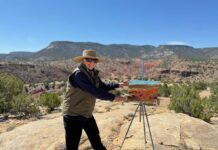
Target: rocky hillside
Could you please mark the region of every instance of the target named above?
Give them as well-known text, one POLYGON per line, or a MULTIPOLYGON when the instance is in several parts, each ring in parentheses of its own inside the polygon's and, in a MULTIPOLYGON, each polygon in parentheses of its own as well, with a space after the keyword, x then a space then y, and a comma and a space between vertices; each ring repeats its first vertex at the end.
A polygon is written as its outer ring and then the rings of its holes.
POLYGON ((51 42, 47 47, 42 49, 37 52, 31 54, 27 54, 19 55, 22 53, 13 53, 5 55, 0 55, 0 60, 12 61, 16 58, 21 60, 25 59, 38 61, 59 60, 63 60, 71 58, 82 54, 82 50, 87 49, 94 49, 98 51, 98 54, 104 57, 115 58, 125 58, 130 59, 134 58, 153 59, 158 59, 173 56, 177 56, 181 58, 190 59, 214 59, 218 58, 218 48, 195 48, 190 46, 182 45, 161 45, 157 47, 150 45, 141 45, 119 44, 115 44, 105 45, 97 43, 89 42, 80 42, 60 41, 51 42))
POLYGON ((216 61, 189 61, 181 59, 166 59, 162 61, 162 62, 159 66, 151 69, 147 71, 146 75, 149 77, 156 79, 161 79, 171 81, 183 81, 210 82, 216 82, 218 79, 218 62, 216 61))
MULTIPOLYGON (((218 145, 217 141, 218 137, 218 122, 214 122, 210 124, 198 119, 190 117, 184 114, 177 114, 168 110, 167 105, 169 101, 165 98, 161 98, 160 106, 146 106, 155 149, 158 150, 183 150, 187 149, 200 150, 218 150, 218 145)), ((8 132, 0 133, 0 146, 2 150, 33 150, 31 149, 61 150, 65 150, 64 137, 64 128, 61 115, 59 113, 46 116, 40 120, 31 122, 27 124, 19 126, 8 132)), ((138 103, 133 102, 125 103, 124 104, 104 101, 98 101, 97 104, 94 115, 97 121, 100 131, 103 143, 105 144, 108 150, 118 150, 123 140, 131 119, 138 103)), ((143 126, 142 122, 139 122, 139 112, 137 112, 122 149, 125 150, 140 150, 145 149, 143 126)), ((90 144, 85 133, 82 134, 80 145, 80 149, 91 150, 90 144)), ((150 138, 147 125, 146 126, 146 138, 147 140, 146 149, 151 150, 151 138, 150 138)))
MULTIPOLYGON (((211 82, 216 82, 218 79, 218 62, 214 60, 215 61, 189 61, 182 59, 174 58, 168 59, 160 59, 150 60, 144 61, 145 71, 144 75, 146 79, 152 79, 162 81, 193 81, 200 82, 198 81, 211 82)), ((26 62, 6 63, 0 62, 0 73, 7 73, 12 74, 22 79, 26 83, 32 83, 58 81, 62 80, 66 80, 68 76, 78 64, 73 62, 71 58, 70 60, 58 61, 52 61, 40 63, 38 62, 26 62)), ((97 65, 97 69, 101 71, 100 73, 101 77, 108 80, 112 80, 116 79, 118 81, 140 78, 141 74, 141 65, 142 63, 140 59, 134 59, 130 60, 122 59, 106 59, 105 62, 97 65)))
POLYGON ((19 78, 26 83, 33 83, 46 82, 57 81, 66 80, 68 76, 70 73, 70 71, 66 70, 67 69, 55 67, 48 64, 40 64, 16 63, 0 63, 0 73, 3 73, 12 74, 19 78))

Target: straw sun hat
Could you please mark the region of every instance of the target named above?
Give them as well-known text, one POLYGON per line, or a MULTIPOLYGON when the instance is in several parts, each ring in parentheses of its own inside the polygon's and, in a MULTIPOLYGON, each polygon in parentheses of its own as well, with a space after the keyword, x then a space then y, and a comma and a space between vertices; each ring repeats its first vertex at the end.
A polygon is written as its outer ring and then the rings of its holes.
POLYGON ((81 56, 74 57, 73 60, 78 63, 80 63, 84 60, 82 59, 88 58, 97 59, 98 61, 98 63, 103 62, 103 58, 97 57, 96 52, 95 50, 83 50, 83 55, 81 56))

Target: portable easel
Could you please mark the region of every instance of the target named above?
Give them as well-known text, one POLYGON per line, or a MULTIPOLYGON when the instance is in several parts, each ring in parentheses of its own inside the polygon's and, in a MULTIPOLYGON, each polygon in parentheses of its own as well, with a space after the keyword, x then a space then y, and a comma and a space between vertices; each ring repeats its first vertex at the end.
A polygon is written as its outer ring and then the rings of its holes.
MULTIPOLYGON (((139 108, 139 120, 141 123, 141 118, 143 119, 143 123, 144 135, 145 144, 145 148, 146 150, 146 145, 147 141, 146 136, 146 125, 144 125, 147 123, 147 126, 148 128, 151 141, 153 150, 154 150, 154 146, 151 132, 150 127, 150 126, 147 113, 146 107, 144 102, 143 101, 139 101, 139 102, 132 118, 127 130, 124 138, 120 147, 120 150, 121 150, 126 138, 132 124, 138 110, 139 108), (145 116, 146 118, 146 123, 145 122, 145 116)), ((144 80, 144 61, 142 61, 142 80, 144 80)))

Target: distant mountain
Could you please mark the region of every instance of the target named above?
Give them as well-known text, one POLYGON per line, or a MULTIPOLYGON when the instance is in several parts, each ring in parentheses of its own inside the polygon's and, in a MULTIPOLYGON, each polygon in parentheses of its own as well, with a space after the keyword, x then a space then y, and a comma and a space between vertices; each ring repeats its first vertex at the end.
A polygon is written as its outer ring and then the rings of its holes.
POLYGON ((33 59, 43 60, 48 59, 46 60, 63 59, 67 59, 71 58, 75 56, 81 55, 83 50, 86 49, 93 49, 98 51, 98 55, 106 57, 121 58, 130 58, 139 57, 144 54, 147 53, 151 53, 154 49, 155 51, 155 47, 150 45, 136 46, 137 45, 119 44, 103 45, 98 43, 86 42, 73 42, 62 41, 58 42, 53 42, 47 47, 43 49, 38 52, 33 54, 33 59))
POLYGON ((29 59, 33 53, 31 52, 27 52, 20 51, 16 52, 12 52, 8 54, 0 54, 0 59, 3 60, 18 60, 25 59, 29 59))
POLYGON ((98 55, 105 57, 116 58, 138 58, 151 59, 167 57, 173 56, 177 56, 181 58, 192 59, 218 59, 218 47, 208 48, 195 48, 190 46, 182 45, 161 45, 157 47, 150 45, 141 45, 119 44, 115 44, 105 45, 97 43, 89 42, 80 42, 60 41, 56 41, 51 43, 45 48, 39 51, 34 53, 24 52, 15 52, 5 55, 0 54, 0 60, 4 59, 9 60, 18 59, 41 60, 39 61, 58 60, 62 60, 71 58, 82 54, 83 49, 94 49, 98 51, 98 55))
MULTIPOLYGON (((210 53, 210 51, 208 51, 205 49, 204 48, 200 49, 194 48, 190 46, 182 45, 161 45, 156 49, 159 51, 166 51, 171 52, 178 56, 179 57, 189 59, 208 59, 210 58, 209 55, 205 55, 205 51, 206 52, 210 53)), ((217 54, 215 55, 218 55, 218 48, 215 49, 217 50, 215 50, 217 54)))

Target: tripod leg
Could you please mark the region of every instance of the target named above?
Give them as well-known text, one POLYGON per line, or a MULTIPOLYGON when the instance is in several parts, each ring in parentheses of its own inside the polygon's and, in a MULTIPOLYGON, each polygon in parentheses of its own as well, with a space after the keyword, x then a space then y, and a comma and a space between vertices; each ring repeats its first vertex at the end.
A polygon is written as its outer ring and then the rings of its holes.
POLYGON ((139 105, 140 105, 140 111, 139 120, 141 123, 141 119, 143 108, 142 110, 141 101, 139 105))
POLYGON ((145 114, 146 118, 149 131, 152 144, 152 146, 153 150, 154 150, 154 147, 153 140, 150 128, 150 125, 148 119, 146 108, 144 104, 143 103, 143 107, 145 114))
POLYGON ((146 142, 147 144, 146 138, 146 134, 145 121, 145 117, 144 104, 142 102, 140 106, 143 108, 140 108, 144 111, 142 112, 143 118, 142 116, 143 120, 143 124, 144 132, 145 146, 145 150, 146 148, 146 142))
POLYGON ((131 125, 135 117, 137 111, 140 105, 139 103, 138 105, 133 116, 131 121, 127 130, 124 138, 122 143, 120 147, 120 150, 121 150, 127 135, 129 131, 131 125))
POLYGON ((143 112, 142 113, 143 117, 142 115, 143 123, 144 132, 145 144, 145 148, 146 150, 146 145, 147 141, 146 140, 146 136, 145 123, 145 116, 144 105, 141 101, 141 105, 143 112))

